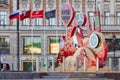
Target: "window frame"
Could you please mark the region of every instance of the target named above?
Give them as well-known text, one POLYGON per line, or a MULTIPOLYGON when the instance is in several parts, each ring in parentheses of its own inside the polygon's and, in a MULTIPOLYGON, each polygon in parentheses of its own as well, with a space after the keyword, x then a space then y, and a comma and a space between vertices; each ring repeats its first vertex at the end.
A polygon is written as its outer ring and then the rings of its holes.
POLYGON ((7 25, 7 11, 2 10, 0 11, 0 24, 1 26, 7 25), (3 15, 2 13, 4 13, 3 15), (1 17, 3 17, 3 19, 1 17), (1 14, 2 14, 2 15, 1 14))
MULTIPOLYGON (((37 38, 41 40, 38 43, 41 43, 39 44, 40 47, 39 47, 39 49, 42 49, 41 46, 42 45, 41 38, 40 36, 33 36, 32 38, 31 36, 26 36, 22 38, 23 39, 23 45, 22 46, 23 46, 23 51, 22 52, 23 52, 23 55, 30 55, 33 54, 33 55, 41 55, 43 53, 40 51, 40 53, 30 53, 30 52, 27 52, 25 51, 26 45, 25 44, 30 43, 30 41, 32 42, 33 41, 34 44, 34 39, 37 39, 37 38), (28 43, 27 40, 25 41, 26 37, 29 40, 30 40, 28 43), (26 41, 27 43, 25 43, 26 41), (33 39, 33 40, 32 39, 33 39)), ((34 45, 32 45, 31 47, 34 47, 34 45)), ((30 46, 28 45, 28 46, 30 46)))
POLYGON ((59 53, 54 53, 50 52, 51 50, 50 51, 51 47, 51 44, 50 39, 53 39, 51 38, 56 39, 54 38, 59 39, 58 41, 59 41, 59 42, 57 42, 55 43, 59 43, 59 51, 60 51, 60 38, 59 36, 49 36, 48 39, 49 43, 48 41, 49 45, 49 51, 48 49, 49 53, 49 54, 53 55, 51 54, 57 54, 59 53))
POLYGON ((35 26, 43 26, 43 19, 39 18, 35 18, 35 26))
POLYGON ((116 25, 120 25, 120 15, 119 16, 117 14, 119 13, 120 14, 120 13, 120 12, 116 12, 116 25), (118 21, 119 18, 119 23, 118 21))
MULTIPOLYGON (((6 54, 10 54, 10 38, 9 37, 0 37, 0 42, 1 44, 0 44, 0 49, 1 51, 0 52, 2 52, 2 50, 6 50, 7 49, 6 54), (3 44, 2 43, 5 43, 7 41, 6 39, 8 39, 8 41, 7 44, 6 44, 7 46, 5 46, 5 44, 4 44, 4 47, 3 47, 3 44), (1 42, 2 40, 3 42, 1 42), (5 41, 4 40, 5 40, 5 41), (4 48, 4 49, 3 48, 4 48)), ((1 55, 3 54, 1 53, 1 55)))
POLYGON ((105 11, 104 14, 104 25, 111 25, 110 22, 110 16, 111 18, 110 13, 110 11, 105 11), (109 16, 105 15, 108 13, 109 13, 109 16), (107 22, 106 23, 106 21, 107 21, 107 22))

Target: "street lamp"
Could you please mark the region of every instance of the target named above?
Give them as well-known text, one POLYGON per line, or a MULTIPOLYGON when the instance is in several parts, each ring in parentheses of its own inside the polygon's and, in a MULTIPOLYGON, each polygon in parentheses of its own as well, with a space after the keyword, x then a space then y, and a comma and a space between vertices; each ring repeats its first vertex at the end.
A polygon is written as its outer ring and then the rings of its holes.
POLYGON ((115 49, 116 41, 116 37, 117 36, 113 35, 112 38, 113 50, 114 54, 113 52, 114 58, 114 68, 115 66, 115 49))

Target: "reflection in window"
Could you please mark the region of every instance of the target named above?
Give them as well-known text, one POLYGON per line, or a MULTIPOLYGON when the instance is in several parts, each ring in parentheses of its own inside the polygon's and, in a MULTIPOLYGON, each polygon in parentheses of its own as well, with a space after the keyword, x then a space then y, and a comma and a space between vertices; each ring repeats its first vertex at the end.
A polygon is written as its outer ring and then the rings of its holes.
POLYGON ((0 53, 5 52, 3 53, 10 54, 10 39, 8 38, 0 38, 0 53))
POLYGON ((68 2, 70 0, 60 0, 63 2, 68 2))
POLYGON ((25 37, 23 40, 23 53, 26 54, 40 54, 41 52, 41 38, 39 37, 25 37))
POLYGON ((94 0, 87 0, 90 1, 96 1, 94 0))
POLYGON ((83 1, 81 0, 73 0, 77 2, 83 1))
POLYGON ((89 12, 90 20, 90 25, 93 25, 94 23, 94 12, 89 12))
POLYGON ((30 19, 25 19, 22 21, 22 25, 25 26, 30 25, 30 19))
POLYGON ((120 25, 120 12, 117 12, 117 25, 120 25))
POLYGON ((116 2, 120 2, 120 0, 116 0, 116 2))
POLYGON ((7 12, 3 11, 0 11, 0 25, 6 25, 7 23, 7 12))
POLYGON ((36 26, 43 25, 42 20, 43 19, 36 18, 35 20, 35 24, 36 26))
POLYGON ((57 19, 53 18, 48 19, 46 20, 47 24, 48 25, 53 26, 51 25, 56 25, 56 21, 55 20, 57 19))
POLYGON ((110 25, 110 12, 105 12, 105 25, 110 25))
POLYGON ((49 48, 50 46, 50 54, 57 54, 59 52, 60 48, 60 38, 56 37, 50 37, 49 41, 50 43, 49 48))
POLYGON ((108 46, 108 50, 109 52, 113 52, 114 50, 114 46, 115 48, 116 52, 118 50, 120 50, 120 39, 116 39, 114 44, 112 41, 112 39, 106 39, 107 44, 108 46))
MULTIPOLYGON (((32 71, 32 62, 23 62, 23 71, 32 71)), ((36 71, 36 62, 33 62, 33 71, 36 71)))
POLYGON ((109 2, 111 0, 104 0, 105 2, 109 2))

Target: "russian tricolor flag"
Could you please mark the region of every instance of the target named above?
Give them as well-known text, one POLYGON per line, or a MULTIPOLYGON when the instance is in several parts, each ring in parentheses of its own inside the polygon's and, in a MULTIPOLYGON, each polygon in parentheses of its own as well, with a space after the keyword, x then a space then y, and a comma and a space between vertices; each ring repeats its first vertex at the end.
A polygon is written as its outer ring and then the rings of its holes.
POLYGON ((9 18, 10 20, 14 19, 19 18, 19 10, 16 10, 18 11, 11 13, 13 14, 10 14, 9 18))

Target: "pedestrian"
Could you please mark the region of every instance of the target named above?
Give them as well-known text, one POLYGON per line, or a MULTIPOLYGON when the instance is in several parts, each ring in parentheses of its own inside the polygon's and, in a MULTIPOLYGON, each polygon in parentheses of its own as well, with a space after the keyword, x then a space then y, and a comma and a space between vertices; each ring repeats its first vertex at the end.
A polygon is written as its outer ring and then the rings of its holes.
POLYGON ((7 65, 5 64, 3 64, 3 69, 2 67, 1 71, 7 71, 7 65))

